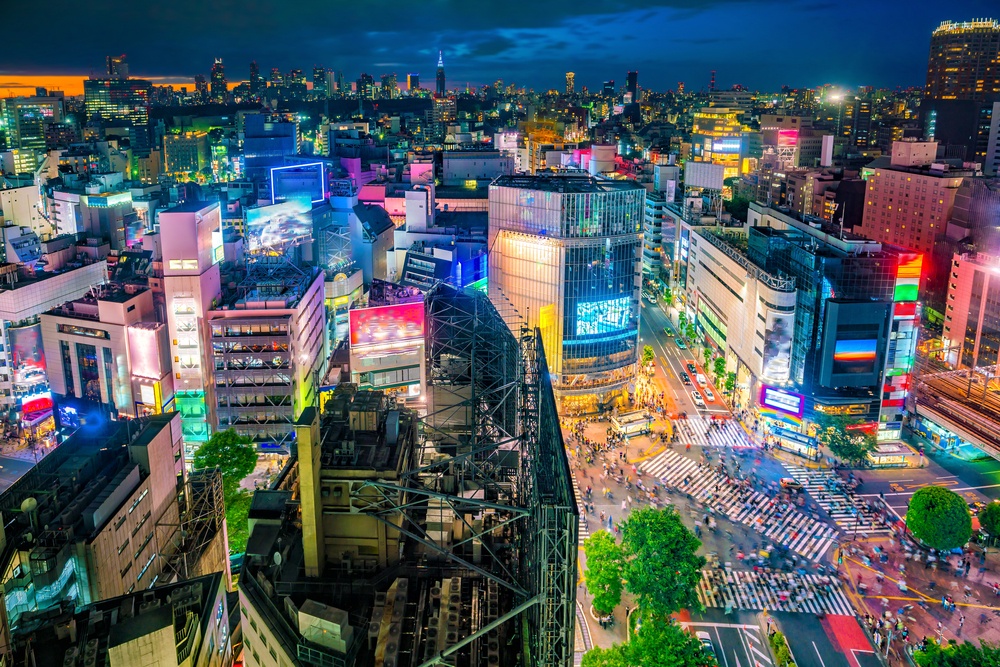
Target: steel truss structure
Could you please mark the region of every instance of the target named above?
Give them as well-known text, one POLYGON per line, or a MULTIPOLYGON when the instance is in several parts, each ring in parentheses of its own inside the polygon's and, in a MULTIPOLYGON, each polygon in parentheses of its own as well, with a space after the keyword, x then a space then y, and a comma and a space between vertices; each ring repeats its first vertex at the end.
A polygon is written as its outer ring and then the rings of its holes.
POLYGON ((516 640, 521 648, 516 663, 528 667, 569 667, 574 656, 578 514, 539 330, 524 330, 516 337, 484 294, 440 284, 426 295, 428 411, 418 422, 419 435, 414 466, 396 483, 368 480, 351 488, 355 506, 472 576, 478 575, 500 590, 504 603, 499 617, 423 663, 424 667, 443 663, 463 647, 503 629, 511 647, 516 640), (428 525, 432 512, 462 523, 464 539, 444 545, 430 536, 428 525), (479 565, 470 555, 473 543, 483 550, 479 565))
POLYGON ((204 574, 197 565, 212 541, 224 531, 225 508, 222 474, 218 468, 201 470, 191 473, 186 482, 186 506, 182 507, 177 522, 167 521, 157 522, 157 529, 168 534, 159 554, 162 564, 161 577, 165 582, 189 579, 204 574))

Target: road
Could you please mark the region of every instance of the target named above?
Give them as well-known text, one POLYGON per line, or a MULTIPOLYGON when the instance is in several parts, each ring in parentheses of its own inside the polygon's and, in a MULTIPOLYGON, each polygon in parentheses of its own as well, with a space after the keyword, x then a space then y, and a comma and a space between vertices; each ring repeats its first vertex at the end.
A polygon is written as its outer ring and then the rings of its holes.
POLYGON ((34 466, 36 462, 12 457, 0 456, 0 493, 7 490, 12 484, 34 466))
POLYGON ((796 614, 779 612, 769 614, 778 628, 785 636, 797 667, 877 667, 881 664, 866 634, 853 616, 829 615, 821 619, 811 614, 796 614))
POLYGON ((772 667, 773 661, 767 646, 766 636, 759 623, 757 614, 745 611, 732 613, 727 615, 721 609, 709 609, 693 617, 691 621, 683 623, 694 633, 707 633, 712 643, 719 667, 772 667))

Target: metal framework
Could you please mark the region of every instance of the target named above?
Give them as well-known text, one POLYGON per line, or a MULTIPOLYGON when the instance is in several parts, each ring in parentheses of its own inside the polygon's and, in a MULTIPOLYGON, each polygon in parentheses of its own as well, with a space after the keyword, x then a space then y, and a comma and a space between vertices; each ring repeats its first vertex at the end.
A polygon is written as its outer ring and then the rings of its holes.
POLYGON ((351 494, 359 509, 462 568, 500 586, 505 602, 501 616, 422 664, 426 667, 445 663, 449 655, 503 626, 510 639, 518 638, 521 648, 518 663, 527 667, 571 666, 574 655, 575 610, 578 515, 539 331, 524 331, 516 338, 484 294, 440 284, 426 296, 427 332, 428 413, 420 419, 415 465, 395 483, 372 480, 352 487, 351 494), (430 537, 425 526, 431 510, 452 512, 465 528, 466 538, 444 547, 430 537), (473 542, 482 545, 482 565, 474 563, 467 555, 473 542), (468 521, 471 513, 490 513, 491 521, 468 521))
POLYGON ((189 475, 186 486, 186 507, 182 509, 176 522, 157 522, 157 528, 169 531, 159 554, 162 564, 161 572, 170 576, 161 575, 166 581, 183 580, 199 575, 197 563, 212 541, 222 532, 225 515, 224 495, 221 470, 216 468, 196 471, 189 475))

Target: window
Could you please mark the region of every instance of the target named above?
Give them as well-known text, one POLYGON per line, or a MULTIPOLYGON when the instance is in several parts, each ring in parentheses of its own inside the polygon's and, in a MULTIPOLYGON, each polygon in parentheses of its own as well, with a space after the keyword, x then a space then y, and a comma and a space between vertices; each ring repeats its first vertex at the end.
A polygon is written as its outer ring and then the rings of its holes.
POLYGON ((106 339, 110 339, 110 335, 107 331, 81 326, 69 324, 57 324, 57 332, 71 335, 82 336, 106 339))
POLYGON ((272 647, 270 650, 269 648, 269 652, 273 660, 277 661, 277 657, 276 653, 272 647))
POLYGON ((120 572, 121 577, 124 578, 126 574, 130 571, 130 570, 132 566, 131 560, 120 572))
POLYGON ((148 493, 148 487, 142 491, 142 492, 138 498, 133 502, 128 511, 130 515, 135 509, 140 502, 145 498, 148 493))
POLYGON ((115 526, 115 527, 116 532, 124 523, 127 517, 127 515, 123 515, 116 521, 115 526))
POLYGON ((124 550, 129 546, 129 538, 126 538, 125 542, 120 546, 119 547, 117 551, 120 556, 124 550))
POLYGON ((138 575, 137 580, 141 580, 144 575, 147 571, 156 557, 156 553, 151 554, 148 560, 138 575))

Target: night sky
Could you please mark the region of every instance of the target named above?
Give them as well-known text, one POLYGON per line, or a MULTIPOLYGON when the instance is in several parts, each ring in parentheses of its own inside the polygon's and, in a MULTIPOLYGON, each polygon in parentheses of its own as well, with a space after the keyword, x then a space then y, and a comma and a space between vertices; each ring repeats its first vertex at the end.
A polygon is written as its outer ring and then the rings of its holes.
POLYGON ((364 71, 374 75, 396 71, 402 85, 407 72, 420 72, 423 87, 432 87, 438 49, 443 49, 449 87, 490 83, 498 77, 537 89, 563 88, 565 71, 576 71, 576 86, 597 89, 606 78, 623 85, 627 69, 639 69, 639 85, 659 90, 672 89, 682 80, 688 90, 707 89, 711 69, 716 69, 719 89, 739 82, 754 90, 827 84, 891 86, 923 85, 931 31, 942 21, 1000 16, 997 0, 932 1, 924 0, 721 2, 710 0, 379 0, 372 2, 333 0, 172 0, 161 2, 90 1, 49 5, 12 1, 5 9, 4 45, 0 59, 0 90, 17 75, 101 74, 106 54, 127 52, 132 75, 190 81, 196 73, 208 74, 214 56, 224 57, 229 81, 246 80, 249 60, 256 59, 265 78, 273 67, 311 71, 313 64, 344 71, 349 82, 364 71))

